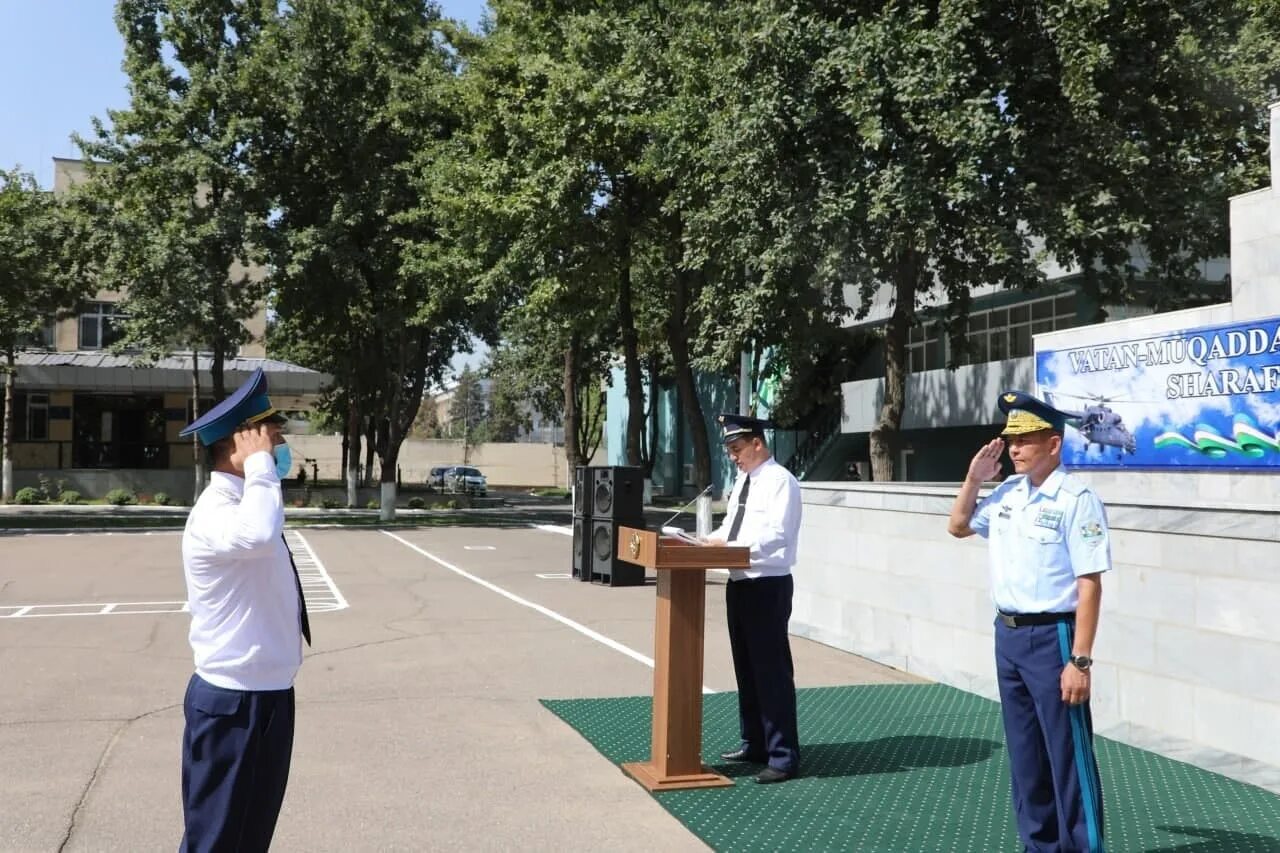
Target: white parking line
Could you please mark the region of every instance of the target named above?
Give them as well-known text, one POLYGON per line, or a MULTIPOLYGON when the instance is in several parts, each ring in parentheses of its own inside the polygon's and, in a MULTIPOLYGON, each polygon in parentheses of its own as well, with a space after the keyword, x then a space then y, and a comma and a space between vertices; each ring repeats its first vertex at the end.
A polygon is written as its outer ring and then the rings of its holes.
POLYGON ((530 526, 536 529, 546 532, 556 533, 569 536, 573 536, 573 529, 569 526, 545 524, 531 524, 530 526))
POLYGON ((286 539, 292 551, 304 592, 308 613, 343 610, 350 606, 336 585, 304 536, 298 530, 287 530, 286 539))
MULTIPOLYGON (((381 532, 446 569, 468 580, 492 591, 515 603, 540 613, 590 638, 651 668, 655 667, 653 659, 542 605, 524 599, 490 582, 468 572, 430 553, 396 534, 383 529, 381 532)), ((716 693, 712 689, 704 685, 701 691, 705 694, 716 693)))
MULTIPOLYGON (((187 601, 135 601, 129 602, 11 605, 0 605, 0 620, 62 616, 95 616, 181 613, 188 612, 187 601)), ((286 538, 293 553, 309 614, 342 610, 350 606, 305 538, 296 530, 287 530, 286 538)))

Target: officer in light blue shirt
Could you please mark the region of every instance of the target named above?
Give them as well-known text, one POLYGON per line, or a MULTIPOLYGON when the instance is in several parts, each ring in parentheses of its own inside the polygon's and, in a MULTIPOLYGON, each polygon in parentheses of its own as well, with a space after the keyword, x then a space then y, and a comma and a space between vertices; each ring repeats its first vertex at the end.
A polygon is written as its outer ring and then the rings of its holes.
POLYGON ((1092 649, 1100 611, 1102 573, 1111 568, 1108 526, 1103 502, 1082 482, 1060 468, 1066 414, 1023 392, 1007 391, 997 401, 1008 420, 1003 433, 976 453, 949 518, 949 532, 960 539, 977 534, 988 539, 992 599, 997 611, 995 645, 998 681, 1010 764, 1015 818, 1025 849, 1033 851, 1102 851, 1103 821, 1101 789, 1093 747, 1090 709, 1092 649), (1006 443, 1016 472, 979 502, 980 485, 997 477, 1006 443))

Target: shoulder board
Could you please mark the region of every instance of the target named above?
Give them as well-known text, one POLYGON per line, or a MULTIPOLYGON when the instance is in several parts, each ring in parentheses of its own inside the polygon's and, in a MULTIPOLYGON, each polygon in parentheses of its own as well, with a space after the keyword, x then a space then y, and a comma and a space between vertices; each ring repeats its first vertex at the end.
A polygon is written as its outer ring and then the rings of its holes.
POLYGON ((1066 474, 1060 486, 1061 490, 1066 492, 1074 496, 1078 496, 1088 491, 1088 487, 1084 482, 1070 474, 1066 474))

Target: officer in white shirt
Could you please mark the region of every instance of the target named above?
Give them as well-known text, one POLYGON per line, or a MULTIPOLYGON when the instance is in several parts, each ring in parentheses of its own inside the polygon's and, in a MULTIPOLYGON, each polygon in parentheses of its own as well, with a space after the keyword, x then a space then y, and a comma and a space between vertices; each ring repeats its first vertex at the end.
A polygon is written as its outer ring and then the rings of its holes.
POLYGON ((309 625, 297 571, 283 536, 284 513, 280 481, 291 469, 290 453, 282 434, 283 419, 269 401, 265 374, 259 369, 232 395, 183 430, 182 435, 195 434, 210 456, 211 480, 189 515, 182 546, 191 622, 189 637, 196 667, 185 694, 182 781, 185 830, 180 851, 266 851, 270 844, 288 780, 294 728, 294 679, 301 664, 303 639, 310 643, 309 625))
POLYGON ((1008 391, 997 402, 1008 419, 1003 434, 976 453, 950 515, 948 531, 959 539, 976 534, 988 538, 991 593, 996 610, 995 641, 997 672, 1010 766, 1015 820, 1025 849, 1033 851, 1099 851, 1103 849, 1103 814, 1101 788, 1093 746, 1090 708, 1092 649, 1099 618, 1102 574, 1112 568, 1105 506, 1084 483, 1059 468, 1066 414, 1025 393, 1008 391), (1006 440, 1016 473, 978 502, 980 485, 997 477, 1006 440))
POLYGON ((797 478, 773 459, 764 437, 767 421, 733 414, 721 414, 722 441, 739 470, 723 524, 709 536, 708 543, 750 547, 748 569, 732 569, 726 589, 727 622, 738 689, 740 720, 740 746, 721 755, 724 760, 767 764, 754 781, 764 784, 786 781, 798 773, 800 763, 793 664, 788 632, 794 586, 791 570, 795 562, 802 503, 797 478))

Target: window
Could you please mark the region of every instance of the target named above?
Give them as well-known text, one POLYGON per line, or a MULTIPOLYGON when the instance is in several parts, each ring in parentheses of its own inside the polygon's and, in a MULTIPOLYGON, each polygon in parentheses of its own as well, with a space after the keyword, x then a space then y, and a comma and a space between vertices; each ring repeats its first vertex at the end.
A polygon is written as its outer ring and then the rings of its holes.
POLYGON ((1033 300, 1009 307, 971 314, 969 320, 969 343, 972 351, 967 359, 968 363, 978 363, 1030 356, 1033 351, 1033 335, 1073 327, 1078 324, 1076 313, 1076 293, 1065 294, 1033 300))
POLYGON ((935 322, 925 322, 911 328, 908 341, 908 372, 918 372, 946 367, 945 344, 940 325, 935 322))
POLYGON ((48 439, 49 411, 49 395, 45 393, 19 393, 14 394, 14 441, 43 441, 48 439))
POLYGON ((145 396, 76 394, 74 400, 73 435, 73 467, 85 468, 168 468, 168 445, 165 438, 166 424, 162 398, 145 396))
POLYGON ((50 319, 35 333, 23 336, 17 341, 19 349, 34 350, 51 350, 55 348, 55 325, 54 320, 50 319))
POLYGON ((123 336, 122 322, 129 316, 120 310, 116 304, 105 302, 88 302, 79 317, 79 348, 88 350, 109 348, 123 336))

